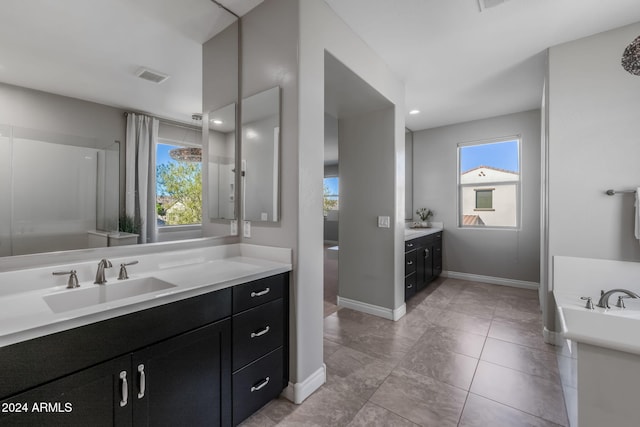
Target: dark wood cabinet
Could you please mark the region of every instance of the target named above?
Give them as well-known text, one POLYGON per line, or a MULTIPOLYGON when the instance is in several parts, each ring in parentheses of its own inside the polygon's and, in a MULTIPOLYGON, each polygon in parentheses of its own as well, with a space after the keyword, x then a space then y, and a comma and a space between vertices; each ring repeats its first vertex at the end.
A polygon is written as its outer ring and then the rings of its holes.
POLYGON ((0 426, 62 425, 67 426, 225 426, 236 425, 279 394, 288 383, 288 272, 203 295, 137 312, 82 327, 0 348, 1 387, 0 404, 0 426), (52 359, 51 355, 64 355, 64 359, 52 359), (38 365, 28 366, 37 360, 38 365))
POLYGON ((405 241, 405 301, 426 287, 429 283, 439 276, 442 270, 442 232, 432 234, 405 241), (409 264, 409 259, 414 260, 414 264, 409 264))

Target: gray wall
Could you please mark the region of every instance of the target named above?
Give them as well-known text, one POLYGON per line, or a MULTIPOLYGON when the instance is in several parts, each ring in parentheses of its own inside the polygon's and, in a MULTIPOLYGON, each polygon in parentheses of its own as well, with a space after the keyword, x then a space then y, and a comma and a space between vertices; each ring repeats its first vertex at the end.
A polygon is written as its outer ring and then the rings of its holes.
MULTIPOLYGON (((208 119, 208 112, 216 111, 230 104, 238 103, 239 91, 238 67, 239 55, 239 22, 236 21, 214 37, 203 44, 203 112, 208 119)), ((228 220, 208 220, 213 216, 219 216, 209 212, 209 198, 217 191, 209 192, 209 162, 203 162, 203 217, 202 230, 203 236, 217 236, 228 235, 230 231, 228 220)), ((203 158, 209 159, 209 144, 205 144, 203 148, 203 158)), ((234 188, 238 188, 240 177, 236 177, 234 188)), ((229 241, 236 241, 234 237, 229 241)), ((238 117, 235 124, 239 123, 238 117)), ((208 138, 208 132, 204 138, 208 138)))
MULTIPOLYGON (((292 248, 294 256, 294 269, 297 269, 298 223, 298 57, 299 11, 298 1, 284 0, 269 0, 256 7, 242 18, 242 68, 241 79, 242 97, 246 97, 276 86, 281 86, 280 135, 280 178, 280 222, 273 224, 252 222, 251 238, 242 238, 242 242, 292 248)), ((304 330, 311 322, 300 321, 298 316, 307 317, 310 313, 299 300, 302 291, 293 291, 291 313, 292 321, 290 334, 291 340, 291 383, 303 380, 321 365, 321 338, 304 330)), ((294 271, 291 284, 293 289, 307 286, 294 271)), ((317 302, 321 307, 322 299, 321 295, 317 302)))
POLYGON ((393 106, 387 109, 347 118, 339 118, 339 150, 341 171, 340 180, 340 216, 339 227, 340 243, 338 275, 338 296, 394 310, 394 272, 393 268, 394 250, 394 235, 391 228, 378 228, 377 223, 377 215, 393 216, 394 202, 394 170, 390 165, 394 156, 394 109, 393 106))
MULTIPOLYGON (((548 189, 549 206, 548 210, 549 260, 556 255, 635 261, 640 261, 640 246, 634 236, 634 195, 605 196, 604 191, 608 189, 634 189, 640 185, 640 147, 638 125, 640 106, 640 77, 629 74, 620 65, 621 55, 627 45, 640 35, 640 23, 628 26, 550 48, 549 53, 548 144, 549 168, 548 189)), ((554 330, 553 319, 555 310, 550 296, 550 305, 547 315, 547 328, 554 330)))
POLYGON ((445 227, 443 249, 443 269, 448 271, 539 283, 540 215, 540 110, 524 112, 414 132, 414 169, 413 191, 414 209, 425 207, 432 209, 435 213, 433 221, 443 222, 445 227), (504 137, 521 134, 521 177, 522 207, 521 230, 480 229, 457 228, 457 143, 504 137))

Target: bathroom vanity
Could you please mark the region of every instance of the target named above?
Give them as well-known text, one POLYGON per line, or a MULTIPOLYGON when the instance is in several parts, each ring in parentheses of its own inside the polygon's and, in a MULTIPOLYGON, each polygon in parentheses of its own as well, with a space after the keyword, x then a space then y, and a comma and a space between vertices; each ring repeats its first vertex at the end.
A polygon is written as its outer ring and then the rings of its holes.
MULTIPOLYGON (((98 286, 81 282, 80 288, 68 290, 61 286, 0 297, 0 306, 20 298, 33 299, 34 303, 22 305, 25 310, 32 309, 31 324, 8 311, 6 322, 16 331, 12 333, 3 327, 0 360, 2 376, 0 383, 0 425, 89 425, 93 426, 148 425, 230 426, 238 424, 266 403, 279 395, 288 383, 288 321, 290 264, 243 256, 243 245, 232 248, 213 248, 199 258, 193 251, 179 260, 169 254, 139 261, 141 265, 154 263, 150 270, 137 275, 164 281, 176 286, 86 307, 65 309, 55 305, 45 312, 47 297, 91 290, 98 286), (173 266, 165 264, 171 258, 173 266)), ((110 277, 102 289, 127 283, 110 277)), ((139 279, 131 274, 132 285, 139 279)))
POLYGON ((442 271, 442 227, 432 227, 434 228, 414 229, 409 229, 405 230, 405 301, 427 286, 430 282, 439 276, 442 271))

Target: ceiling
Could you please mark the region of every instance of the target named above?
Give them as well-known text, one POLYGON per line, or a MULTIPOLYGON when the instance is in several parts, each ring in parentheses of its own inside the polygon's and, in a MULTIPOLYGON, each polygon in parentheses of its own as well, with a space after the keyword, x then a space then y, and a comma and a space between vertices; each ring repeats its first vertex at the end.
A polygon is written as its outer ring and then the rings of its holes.
MULTIPOLYGON (((544 51, 548 47, 617 27, 640 21, 640 0, 510 0, 480 12, 477 0, 325 0, 364 41, 375 50, 406 85, 405 109, 408 128, 417 130, 531 109, 539 108, 544 70, 544 51), (422 112, 417 115, 407 115, 414 108, 422 112)), ((201 44, 233 22, 235 18, 209 0, 112 0, 106 1, 70 0, 1 0, 0 5, 0 81, 128 109, 148 112, 163 117, 190 122, 192 113, 201 112, 202 74, 201 44), (142 66, 171 75, 164 83, 154 84, 136 77, 135 72, 142 66)), ((264 0, 219 0, 238 15, 246 13, 264 0)))
MULTIPOLYGON (((202 112, 202 44, 235 21, 235 17, 209 0, 117 0, 99 1, 77 0, 1 0, 0 5, 0 81, 131 110, 143 111, 162 117, 191 122, 191 114, 202 112), (135 77, 139 67, 146 67, 171 76, 164 83, 157 84, 135 77)), ((219 0, 240 17, 259 4, 263 0, 219 0)))
POLYGON ((625 25, 640 21, 640 0, 511 0, 480 12, 478 0, 325 0, 332 8, 390 67, 406 86, 405 114, 407 127, 413 131, 533 109, 540 107, 545 65, 545 48, 625 25), (421 114, 409 115, 411 109, 419 109, 421 114))

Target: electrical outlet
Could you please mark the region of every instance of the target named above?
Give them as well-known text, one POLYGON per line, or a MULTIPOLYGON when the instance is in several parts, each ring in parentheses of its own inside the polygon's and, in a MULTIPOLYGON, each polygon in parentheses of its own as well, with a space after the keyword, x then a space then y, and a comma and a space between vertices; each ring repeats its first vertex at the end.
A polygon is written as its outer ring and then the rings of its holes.
POLYGON ((230 234, 233 235, 237 235, 238 233, 238 225, 237 220, 231 220, 230 223, 230 234))
POLYGON ((250 238, 251 236, 251 225, 250 221, 244 221, 243 232, 243 236, 246 238, 250 238))
POLYGON ((381 228, 390 228, 390 217, 388 216, 378 216, 378 227, 381 228))
POLYGON ((262 212, 261 215, 261 221, 267 221, 268 219, 268 213, 264 212, 262 212))

